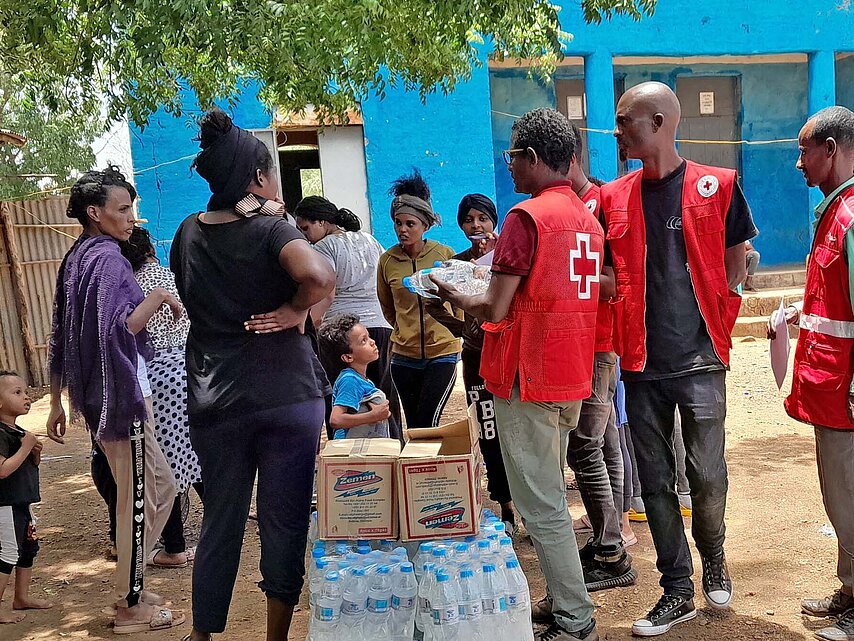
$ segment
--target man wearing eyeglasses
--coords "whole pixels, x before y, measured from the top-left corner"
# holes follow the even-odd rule
[[[582,400],[590,396],[600,274],[604,244],[603,229],[577,196],[566,178],[574,145],[569,121],[554,109],[537,109],[522,116],[512,127],[511,148],[504,153],[517,192],[533,196],[508,212],[493,258],[493,274],[486,294],[468,297],[437,281],[441,296],[485,322],[481,375],[496,398],[495,409],[504,462],[515,504],[533,540],[552,599],[553,623],[539,635],[540,641],[598,641],[592,603],[586,591],[583,572],[567,506],[563,469],[569,433],[577,426]]]
[[[676,94],[663,83],[647,82],[627,90],[617,106],[615,135],[621,157],[639,159],[644,167],[602,187],[601,194],[610,255],[616,276],[615,334],[642,491],[664,594],[644,618],[636,620],[632,629],[637,636],[655,636],[695,617],[693,568],[676,490],[676,462],[673,446],[675,408],[679,407],[693,506],[692,534],[702,560],[702,592],[709,607],[727,610],[734,593],[724,554],[725,512],[728,484],[725,456],[726,372],[729,366],[730,336],[740,308],[740,296],[734,291],[746,275],[744,242],[758,234],[734,170],[705,166],[680,158],[674,146],[681,110]]]

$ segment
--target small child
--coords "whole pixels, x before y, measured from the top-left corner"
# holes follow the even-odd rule
[[[16,568],[15,591],[12,610],[45,609],[52,607],[50,603],[29,596],[33,562],[39,549],[30,504],[40,502],[38,466],[41,458],[42,443],[32,434],[15,425],[17,418],[28,413],[30,409],[30,403],[25,382],[13,372],[0,371],[0,602],[10,579],[12,570]],[[0,612],[0,623],[17,623],[24,619],[24,614]]]
[[[324,321],[319,330],[320,350],[330,367],[342,368],[335,381],[333,388],[333,406],[329,424],[335,431],[333,439],[356,438],[389,438],[389,404],[384,393],[367,378],[367,366],[380,358],[377,346],[357,316],[350,314],[342,314]]]

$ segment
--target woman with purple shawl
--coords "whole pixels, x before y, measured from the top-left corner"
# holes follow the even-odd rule
[[[245,526],[257,476],[256,508],[261,539],[260,586],[267,599],[267,641],[286,641],[294,607],[300,599],[316,452],[324,415],[324,396],[330,387],[312,346],[307,315],[310,308],[324,299],[335,287],[335,275],[329,263],[309,245],[302,233],[286,221],[278,191],[279,179],[270,153],[261,141],[235,125],[225,113],[213,109],[200,122],[200,152],[194,163],[197,173],[209,183],[212,193],[206,212],[190,215],[181,225],[172,243],[170,265],[190,322],[186,355],[190,439],[200,463],[204,494],[204,514],[193,572],[193,641],[206,641],[224,630],[241,555]]]
[[[128,240],[134,225],[133,203],[137,191],[115,167],[85,173],[71,189],[67,216],[78,220],[84,231],[63,259],[57,279],[52,334],[50,344],[51,410],[46,429],[50,438],[63,444],[67,421],[61,398],[62,387],[67,387],[71,408],[80,415],[107,459],[117,486],[117,548],[115,633],[125,634],[164,629],[183,624],[186,615],[163,606],[165,599],[143,589],[145,562],[170,513],[176,492],[174,477],[155,437],[146,361],[154,355],[145,325],[164,304],[180,315],[180,303],[164,289],[154,290],[145,298],[126,259],[121,255],[119,242]]]

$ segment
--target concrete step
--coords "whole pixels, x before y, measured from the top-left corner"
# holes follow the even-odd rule
[[[739,317],[761,317],[767,319],[773,311],[779,307],[780,299],[784,298],[784,306],[803,300],[803,286],[777,289],[760,290],[759,292],[744,292]]]
[[[736,321],[732,334],[733,338],[747,337],[750,336],[760,340],[767,340],[767,317],[763,318],[757,317],[739,317]],[[789,334],[791,338],[797,338],[798,327],[789,325]]]
[[[780,289],[805,285],[806,270],[802,268],[791,269],[771,271],[758,271],[754,277],[754,283],[757,288],[762,290],[773,289]]]

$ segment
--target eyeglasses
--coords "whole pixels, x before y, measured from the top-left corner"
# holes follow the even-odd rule
[[[526,149],[513,148],[515,149],[509,149],[502,152],[503,159],[507,165],[511,164],[515,156],[519,154],[524,153]]]

